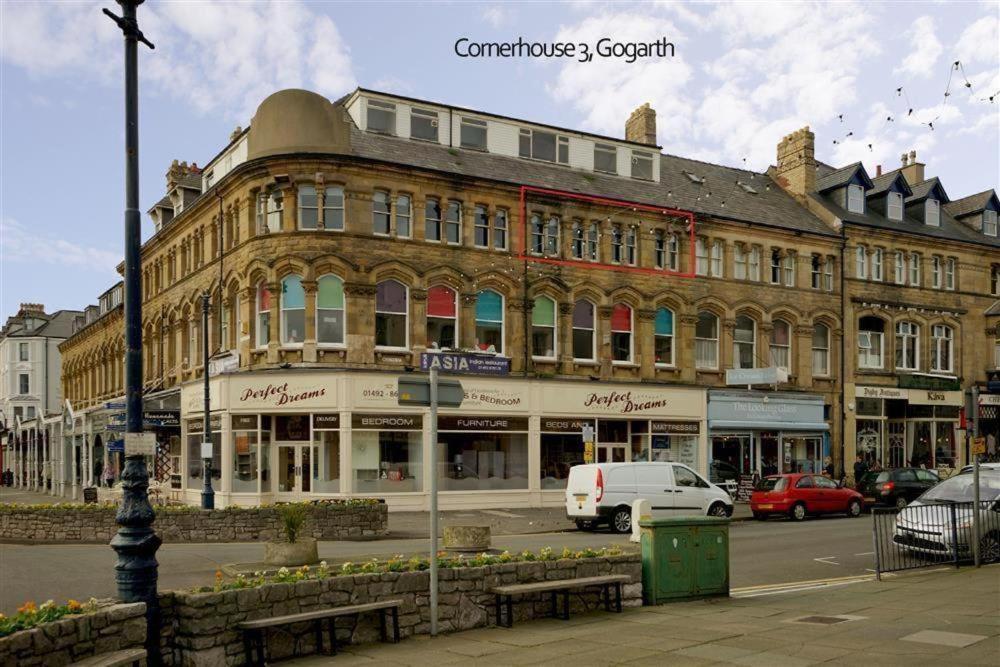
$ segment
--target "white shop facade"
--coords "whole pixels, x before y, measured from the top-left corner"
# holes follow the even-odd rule
[[[297,370],[282,372],[247,372],[216,376],[210,380],[210,438],[213,444],[213,485],[217,507],[331,497],[383,497],[393,509],[425,510],[429,507],[431,427],[428,408],[400,407],[397,401],[397,374]],[[598,461],[670,460],[683,462],[705,475],[708,467],[705,390],[697,387],[562,380],[461,376],[465,396],[461,408],[438,411],[438,471],[439,505],[444,508],[533,507],[562,504],[569,467],[584,461],[583,427],[588,424],[596,432],[595,455]],[[182,496],[188,504],[199,504],[202,489],[203,383],[197,382],[182,386]]]

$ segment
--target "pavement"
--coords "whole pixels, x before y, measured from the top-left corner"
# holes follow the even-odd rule
[[[291,667],[349,666],[384,667],[439,665],[573,665],[743,665],[772,667],[817,665],[986,665],[997,666],[1000,653],[1000,564],[981,568],[921,570],[877,581],[837,581],[789,589],[766,587],[739,591],[738,597],[678,602],[664,605],[627,609],[620,615],[597,612],[575,616],[568,621],[549,619],[519,623],[513,628],[486,628],[434,637],[410,637],[397,644],[369,644],[345,647],[335,657],[311,656],[286,662]]]

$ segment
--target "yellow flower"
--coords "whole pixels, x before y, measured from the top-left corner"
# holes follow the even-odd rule
[[[34,613],[37,609],[35,603],[32,601],[27,601],[20,607],[16,610],[20,613]]]
[[[82,607],[81,603],[74,599],[70,599],[67,603],[67,606],[69,610],[74,612],[79,611]]]

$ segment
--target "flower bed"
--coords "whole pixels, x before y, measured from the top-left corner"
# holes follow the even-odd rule
[[[0,504],[0,540],[43,542],[80,542],[107,543],[117,531],[115,516],[118,506],[114,504],[93,504],[62,503],[51,505]],[[206,510],[186,505],[169,505],[156,508],[155,529],[166,542],[209,542],[262,541],[278,539],[283,535],[281,519],[276,505],[253,507],[230,506],[224,509]],[[383,501],[376,499],[335,499],[302,503],[307,515],[301,535],[322,540],[354,539],[384,535],[387,531],[387,508]]]

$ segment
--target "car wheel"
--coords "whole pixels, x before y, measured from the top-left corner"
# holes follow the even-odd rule
[[[708,516],[719,517],[724,518],[728,516],[728,513],[724,504],[716,502],[710,507],[708,511]]]
[[[996,533],[991,533],[982,537],[980,541],[980,546],[979,550],[981,562],[995,562],[1000,561],[1000,534]]]
[[[629,507],[620,507],[615,510],[611,519],[611,527],[614,532],[623,534],[631,532],[631,513]]]
[[[860,502],[856,499],[851,501],[848,506],[848,515],[851,517],[857,517],[861,515],[862,511],[862,506]]]
[[[805,520],[807,516],[807,512],[805,504],[800,502],[801,503],[797,503],[790,509],[789,514],[792,519],[796,521],[801,521]]]
[[[756,520],[763,521],[767,520],[769,515],[767,513],[759,512],[755,512],[754,511],[753,516]]]
[[[592,521],[580,520],[576,520],[575,523],[578,530],[585,531],[589,532],[594,530],[594,524]]]
[[[895,501],[895,507],[899,510],[903,509],[909,504],[906,498],[902,496],[898,496]]]

